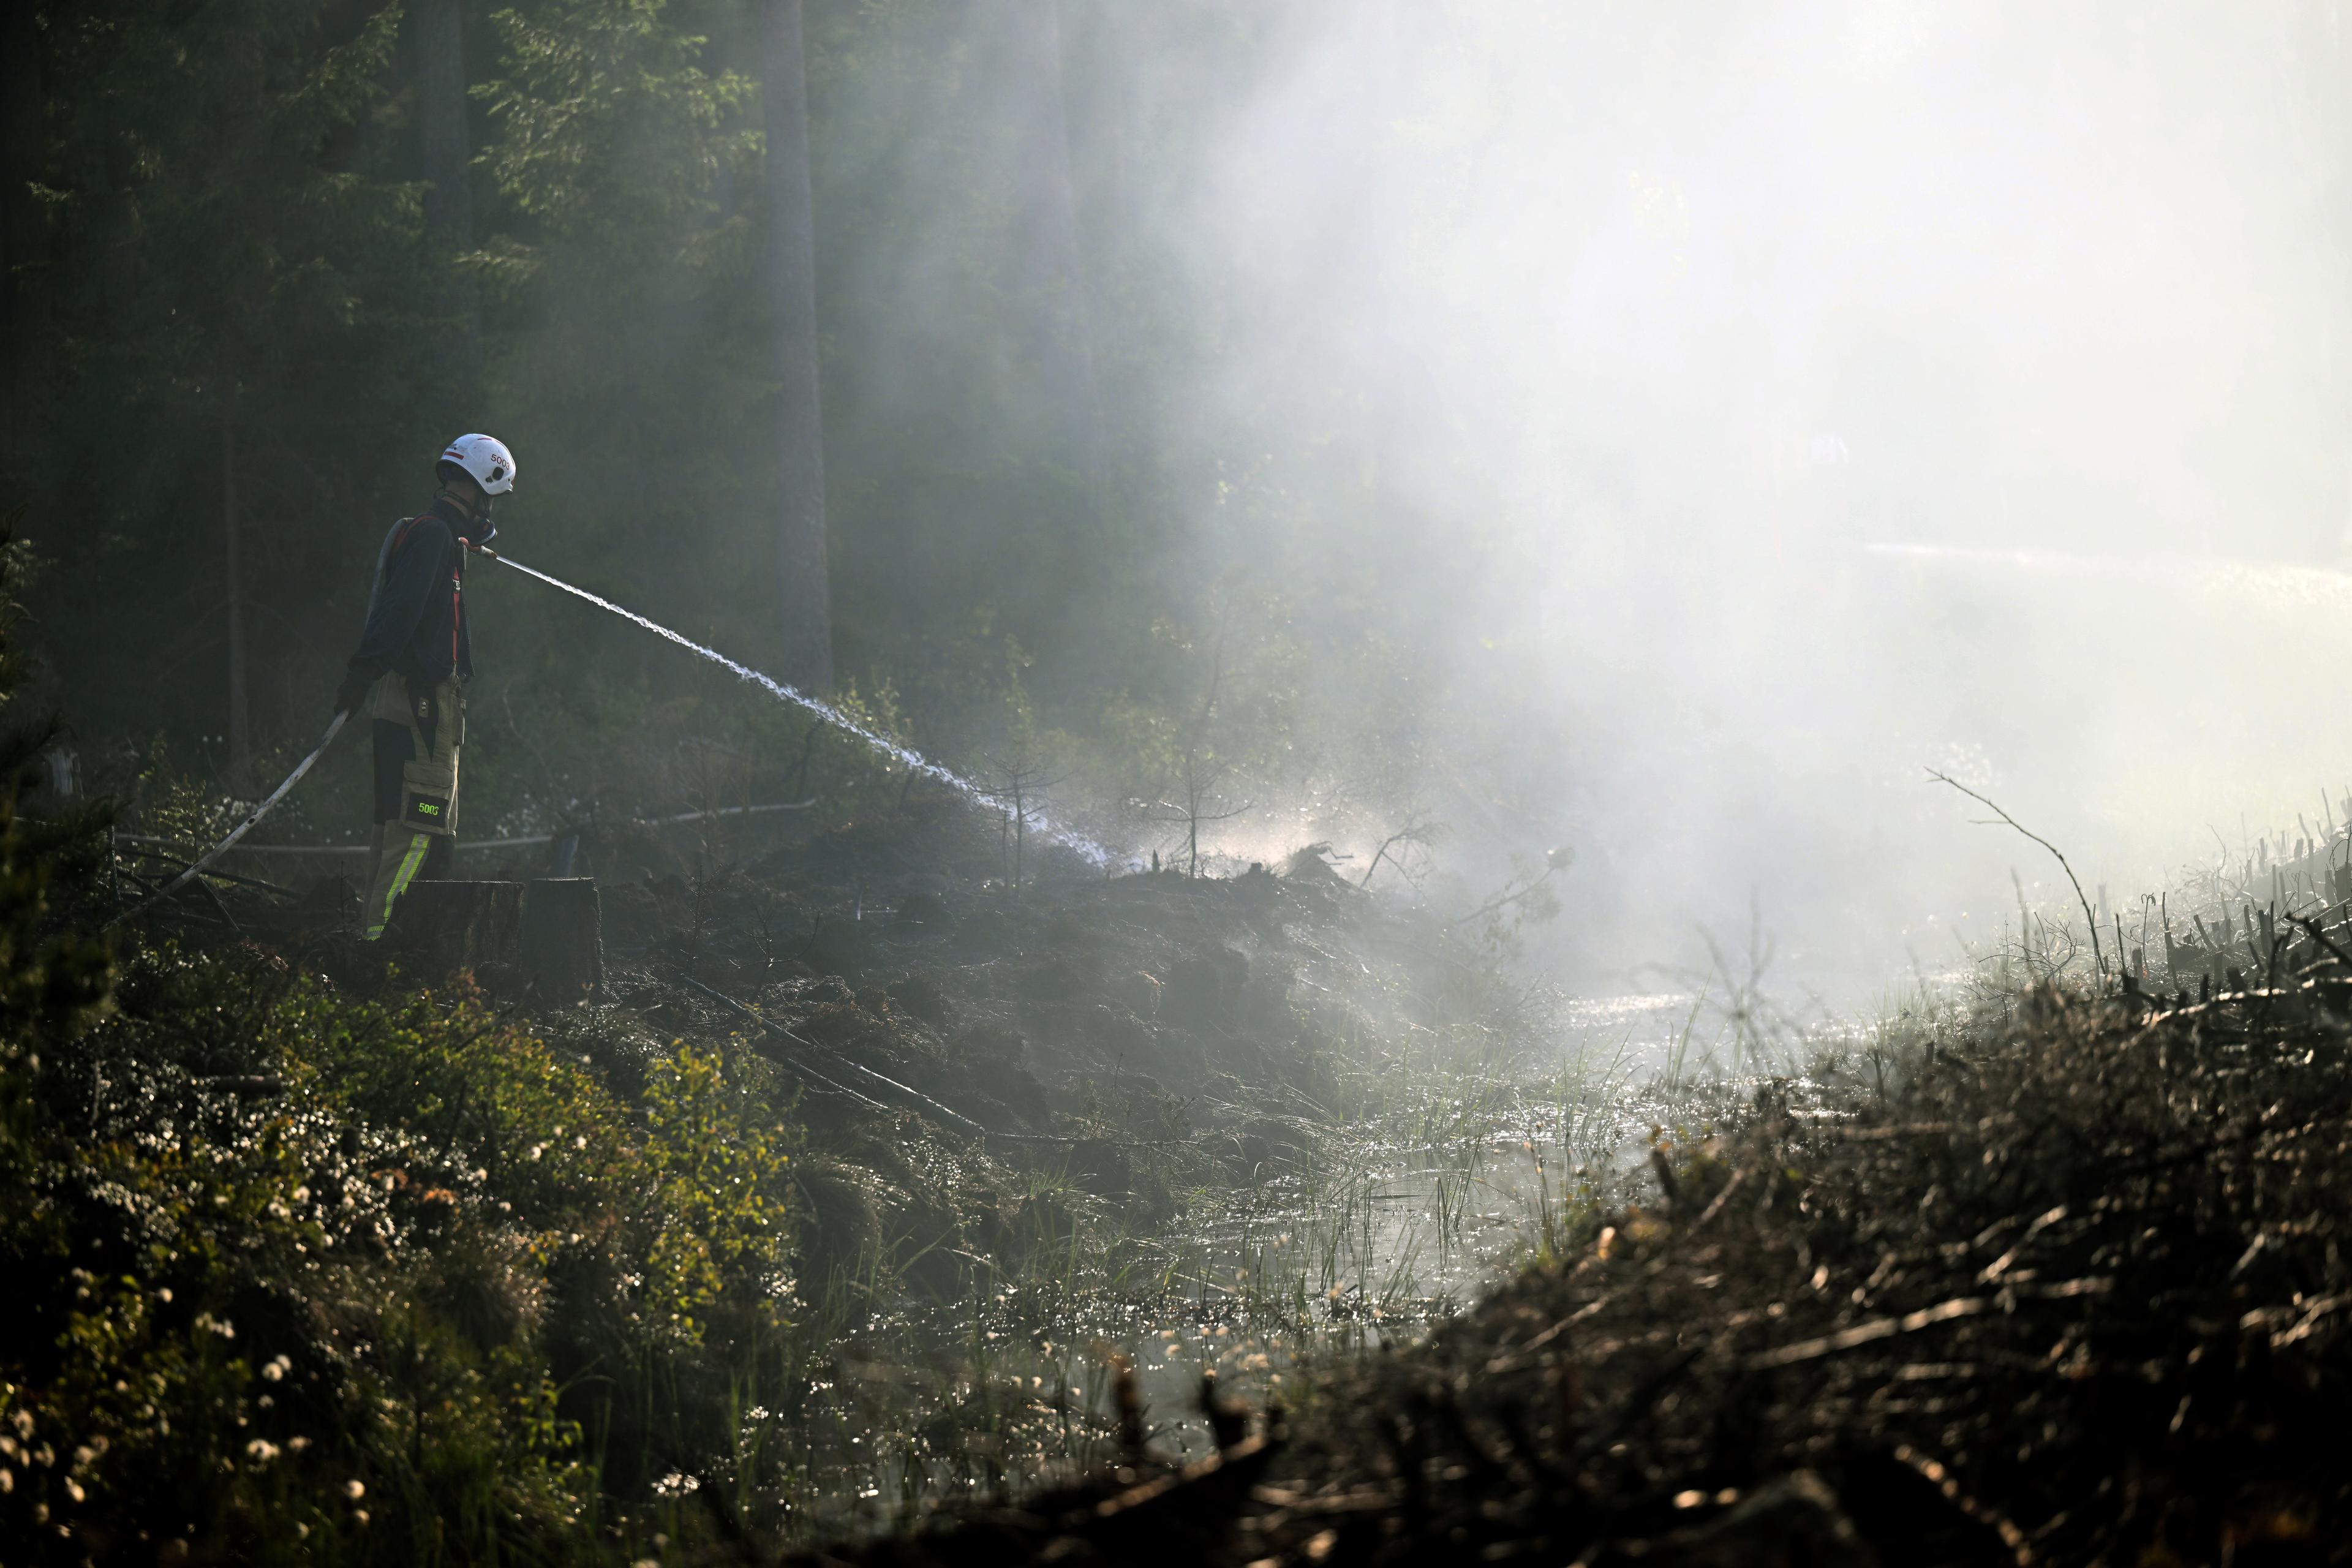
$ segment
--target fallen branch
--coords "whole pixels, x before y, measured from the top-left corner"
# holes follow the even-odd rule
[[[1899,1317],[1876,1319],[1829,1335],[1781,1346],[1749,1357],[1746,1364],[1749,1370],[1767,1370],[1816,1359],[1956,1319],[1980,1314],[1996,1305],[1992,1297],[1958,1298]]]

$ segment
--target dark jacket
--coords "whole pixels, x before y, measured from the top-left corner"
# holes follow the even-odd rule
[[[349,668],[370,682],[393,669],[415,686],[430,686],[455,675],[464,680],[472,675],[469,634],[463,611],[462,592],[466,552],[457,545],[458,533],[488,526],[467,519],[462,510],[445,499],[437,499],[428,511],[393,526],[382,549],[365,626]]]

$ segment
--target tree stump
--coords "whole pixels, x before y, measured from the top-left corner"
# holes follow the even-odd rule
[[[524,885],[509,881],[436,880],[414,882],[395,904],[386,932],[387,952],[411,974],[428,983],[443,983],[470,970],[488,987],[493,987],[515,962],[523,921]]]
[[[593,996],[602,988],[601,906],[596,881],[590,878],[538,879],[530,883],[524,899],[519,967],[523,986],[534,990],[541,1005],[570,1006]]]
[[[541,1005],[571,1006],[595,994],[602,987],[601,908],[596,882],[584,879],[541,879],[529,882],[448,880],[415,882],[397,903],[386,933],[386,954],[416,980],[437,985],[469,971],[486,991],[509,999],[532,994]]]

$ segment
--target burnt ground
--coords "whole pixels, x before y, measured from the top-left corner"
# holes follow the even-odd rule
[[[871,1563],[2323,1563],[2347,1560],[2352,1485],[2337,1427],[2352,1379],[2352,978],[2341,932],[2270,952],[2263,984],[2191,1003],[2035,992],[1986,998],[1912,1041],[1894,1072],[1765,1086],[1687,1147],[1661,1143],[1646,1199],[1564,1215],[1538,1262],[1412,1347],[1327,1370],[1282,1411],[1216,1412],[1222,1453],[1186,1468],[1156,1456],[1131,1422],[1117,1463],[1066,1486],[951,1510],[927,1530],[801,1558]],[[623,1086],[675,1039],[717,1043],[800,1089],[812,1269],[902,1265],[903,1283],[946,1298],[1056,1229],[1050,1207],[1085,1205],[1146,1225],[1188,1184],[1247,1184],[1314,1142],[1357,1030],[1412,1030],[1501,1006],[1433,923],[1360,898],[1314,858],[1224,879],[1053,872],[1017,895],[976,875],[986,847],[892,827],[841,829],[730,862],[629,866],[625,843],[604,847],[609,1003],[547,1021]],[[322,963],[348,962],[332,933],[312,934]],[[1053,1193],[1020,1178],[1043,1168],[1067,1179]]]
[[[803,1560],[873,1563],[2332,1563],[2352,1559],[2352,1476],[2339,1429],[2351,1379],[2352,964],[2323,958],[2282,986],[2173,1007],[2038,992],[1922,1042],[1905,1081],[1885,1090],[1803,1097],[1770,1085],[1702,1144],[1658,1149],[1654,1198],[1576,1221],[1556,1252],[1413,1348],[1337,1370],[1292,1416],[1270,1413],[1254,1436],[1234,1416],[1220,1457],[1179,1471],[1136,1447],[1126,1468],[1020,1506],[974,1510],[954,1528]]]
[[[1172,873],[1052,880],[1020,896],[917,872],[880,894],[851,889],[831,864],[842,847],[821,839],[709,879],[656,879],[620,889],[607,904],[612,1005],[639,1025],[648,1050],[668,1037],[740,1040],[803,1083],[814,1270],[853,1268],[873,1249],[919,1258],[911,1281],[944,1296],[962,1291],[959,1259],[1003,1260],[1055,1223],[1004,1184],[968,1180],[956,1191],[923,1180],[905,1154],[910,1142],[940,1137],[990,1156],[960,1167],[967,1178],[988,1164],[1059,1175],[1123,1225],[1147,1226],[1172,1214],[1176,1190],[1197,1184],[1245,1184],[1301,1151],[1328,1112],[1335,1022],[1295,1005],[1345,976],[1365,990],[1366,947],[1409,950],[1412,940],[1381,911],[1312,865],[1305,876],[1189,879]]]
[[[588,839],[578,869],[597,875],[603,908],[604,991],[590,1006],[541,1015],[630,1096],[676,1041],[720,1046],[772,1077],[804,1130],[803,1248],[811,1282],[883,1270],[930,1298],[953,1301],[1080,1212],[1099,1230],[1144,1231],[1171,1218],[1186,1190],[1247,1188],[1296,1168],[1331,1125],[1341,1059],[1410,1036],[1511,1029],[1520,994],[1504,984],[1493,956],[1459,944],[1440,921],[1360,892],[1314,851],[1225,877],[1097,870],[1066,850],[1032,846],[1020,889],[1009,888],[994,828],[945,805],[793,836],[711,837],[620,827]],[[320,881],[296,899],[229,884],[174,902],[190,931],[214,933],[223,914],[361,991],[449,977],[394,970],[350,936],[348,882]],[[529,878],[545,872],[534,854],[462,868],[472,876]]]

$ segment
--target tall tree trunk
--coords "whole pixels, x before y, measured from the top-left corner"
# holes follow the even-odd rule
[[[30,190],[46,163],[39,31],[30,0],[0,5],[0,458],[12,457],[30,441],[32,411],[38,405],[41,300],[37,269],[47,258],[47,217]]]
[[[1055,0],[995,0],[1001,45],[1005,52],[1003,79],[1011,86],[1018,140],[1016,232],[1021,283],[1032,329],[1031,349],[1053,422],[1056,458],[1084,479],[1093,498],[1101,480],[1104,452],[1073,184],[1059,7]]]
[[[221,428],[222,494],[228,639],[228,696],[227,739],[230,789],[242,788],[248,781],[250,757],[248,690],[242,606],[242,573],[240,562],[240,521],[237,505],[234,416],[224,414]]]
[[[772,225],[766,278],[774,333],[774,369],[780,391],[775,440],[779,479],[780,666],[783,678],[803,688],[825,689],[832,682],[826,522],[815,291],[814,242],[801,0],[762,0],[761,55],[766,127],[766,182]]]
[[[479,298],[472,276],[456,266],[456,258],[472,249],[468,98],[464,56],[461,0],[410,0],[409,8],[423,175],[426,183],[424,210],[434,265],[447,268],[439,302],[452,322],[441,363],[446,384],[433,402],[444,419],[471,428],[482,424],[472,405],[478,393],[480,365]],[[459,432],[453,428],[436,437],[444,439]]]

